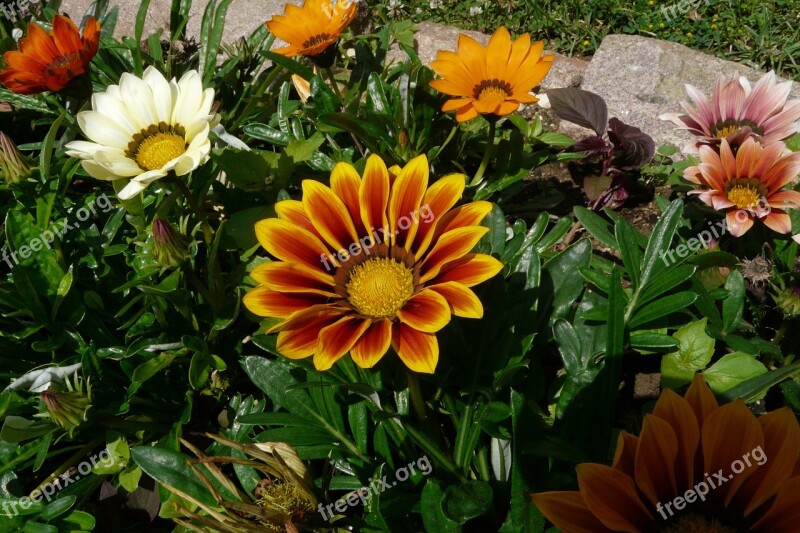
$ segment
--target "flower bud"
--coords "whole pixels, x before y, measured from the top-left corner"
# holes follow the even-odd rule
[[[74,386],[69,380],[65,378],[66,391],[59,391],[61,387],[53,386],[40,394],[46,408],[48,416],[54,424],[68,431],[71,437],[77,427],[87,419],[87,412],[92,406],[90,396],[91,390],[87,382],[84,392],[84,384],[76,374],[74,378]]]
[[[310,87],[310,83],[302,77],[298,75],[294,74],[291,77],[295,89],[303,103],[307,102],[311,94]]]
[[[31,170],[30,165],[26,157],[21,154],[12,140],[4,133],[0,131],[0,177],[7,183],[17,183],[23,180],[29,176]]]
[[[795,318],[800,317],[800,286],[792,286],[779,292],[775,297],[775,301],[777,305],[781,310],[786,318]]]
[[[154,219],[152,226],[152,232],[154,243],[154,251],[156,259],[161,266],[171,268],[179,267],[189,255],[187,239],[173,228],[171,224],[162,219]]]

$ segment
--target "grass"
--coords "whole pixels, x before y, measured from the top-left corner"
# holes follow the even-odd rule
[[[686,5],[697,4],[696,8],[666,16],[663,8],[680,5],[678,1],[637,0],[633,1],[607,0],[497,0],[490,2],[483,0],[412,0],[407,3],[386,0],[382,5],[383,14],[390,17],[410,16],[416,21],[428,20],[445,23],[468,29],[490,32],[503,24],[513,33],[531,32],[533,37],[546,39],[550,48],[569,55],[592,55],[607,34],[633,34],[673,41],[730,60],[763,70],[774,69],[778,74],[791,79],[800,80],[800,64],[795,60],[800,50],[800,0],[686,0]]]

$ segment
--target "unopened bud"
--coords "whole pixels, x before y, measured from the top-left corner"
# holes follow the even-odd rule
[[[84,384],[76,374],[73,384],[65,378],[66,391],[61,391],[57,386],[41,393],[41,397],[48,413],[44,415],[49,417],[54,424],[68,431],[71,436],[75,429],[87,419],[87,412],[92,407],[91,400],[91,390],[87,383],[84,391]]]
[[[781,310],[786,318],[795,318],[800,317],[800,286],[794,286],[781,291],[775,297],[775,301],[777,305]]]
[[[409,140],[409,136],[407,130],[404,128],[402,128],[399,133],[398,136],[398,143],[401,148],[405,148],[408,144]]]
[[[5,134],[0,131],[0,177],[7,183],[17,183],[27,178],[30,174],[31,167],[27,159],[21,154],[12,140]]]
[[[292,74],[291,78],[295,89],[303,103],[307,102],[311,94],[309,82],[302,77],[296,74]]]
[[[170,223],[162,219],[154,219],[152,226],[152,232],[154,244],[154,252],[156,259],[161,266],[174,268],[180,266],[189,255],[187,239],[175,230]]]

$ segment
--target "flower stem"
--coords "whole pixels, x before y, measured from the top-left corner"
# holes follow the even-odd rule
[[[173,181],[184,196],[201,223],[203,230],[205,240],[207,245],[211,245],[213,241],[213,230],[204,211],[195,199],[191,191],[183,180],[179,178],[174,178]]]
[[[496,122],[492,120],[490,123],[486,149],[483,159],[478,170],[470,183],[470,186],[477,186],[481,181],[492,157],[493,153],[496,130]]]
[[[325,72],[332,89],[340,101],[344,104],[344,100],[341,92],[332,70],[329,66],[328,68],[324,69]]]

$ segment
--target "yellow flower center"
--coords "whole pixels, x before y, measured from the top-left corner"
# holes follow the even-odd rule
[[[498,106],[514,93],[509,83],[498,79],[493,79],[483,81],[474,87],[473,92],[474,98],[483,104]]]
[[[676,522],[672,523],[661,529],[658,529],[659,533],[737,533],[738,529],[723,525],[717,518],[708,518],[698,515],[691,514],[679,517]]]
[[[312,37],[304,42],[303,45],[304,48],[310,48],[316,46],[325,42],[331,38],[330,33],[322,33]]]
[[[71,66],[74,59],[80,56],[80,52],[72,52],[72,53],[56,57],[53,61],[46,66],[44,71],[46,76],[51,76],[56,72],[67,68]]]
[[[754,187],[750,185],[737,185],[728,190],[727,195],[728,199],[739,208],[745,208],[755,206],[760,198],[759,191]]]
[[[715,136],[718,138],[725,138],[732,133],[740,129],[739,125],[734,124],[734,125],[725,126],[715,130]]]
[[[350,273],[350,279],[346,286],[349,303],[360,313],[371,318],[393,318],[412,295],[414,290],[414,279],[412,271],[403,264],[390,258],[373,258],[353,267]]]
[[[158,125],[152,125],[134,136],[133,140],[129,143],[126,155],[135,161],[143,170],[148,171],[160,169],[173,160],[185,153],[187,145],[185,137],[185,129],[179,125],[168,125],[163,122]]]

